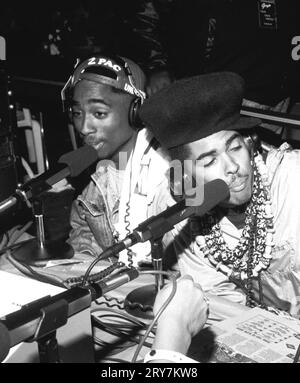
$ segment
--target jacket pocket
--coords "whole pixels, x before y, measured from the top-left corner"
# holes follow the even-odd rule
[[[85,200],[81,198],[77,198],[85,211],[85,218],[90,228],[90,229],[99,245],[103,249],[112,246],[114,242],[113,234],[109,223],[104,202],[97,203],[90,201]]]
[[[94,217],[98,217],[105,214],[105,207],[104,202],[95,204],[94,202],[88,201],[79,197],[78,196],[78,201],[79,199],[81,205],[87,209],[90,214]]]

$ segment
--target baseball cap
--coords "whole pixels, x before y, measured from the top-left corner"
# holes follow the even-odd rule
[[[76,84],[83,79],[111,86],[115,88],[142,99],[143,102],[146,97],[145,90],[146,77],[144,73],[138,65],[128,58],[115,56],[115,57],[100,55],[96,55],[76,64],[73,73],[64,87],[61,93],[62,99],[64,102],[66,99],[66,93],[76,86]]]

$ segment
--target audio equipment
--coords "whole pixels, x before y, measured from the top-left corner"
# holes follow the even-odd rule
[[[11,89],[11,82],[6,70],[6,62],[0,60],[0,186],[0,202],[12,193],[16,189],[18,181],[17,168],[17,159],[15,153],[15,139],[17,124],[15,106],[13,99],[13,93]]]
[[[50,189],[55,184],[68,176],[75,177],[79,175],[84,170],[94,163],[98,159],[97,152],[92,146],[84,146],[76,150],[65,154],[60,157],[59,164],[56,169],[47,171],[29,181],[17,188],[14,194],[0,203],[0,213],[16,205],[19,200],[29,201],[40,196],[44,192]]]

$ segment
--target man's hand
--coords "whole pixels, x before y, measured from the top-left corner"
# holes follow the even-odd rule
[[[199,284],[194,283],[192,277],[185,275],[177,280],[177,289],[175,295],[158,320],[156,336],[154,343],[154,348],[168,349],[184,353],[186,353],[191,342],[191,338],[201,330],[207,320],[208,314],[208,303]],[[157,295],[153,309],[155,315],[171,293],[172,287],[171,283],[163,288]]]

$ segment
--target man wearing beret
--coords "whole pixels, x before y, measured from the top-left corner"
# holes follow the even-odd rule
[[[246,137],[261,121],[239,116],[245,84],[239,75],[228,72],[203,75],[177,81],[149,98],[140,110],[140,116],[161,144],[168,149],[172,159],[181,160],[192,160],[194,165],[194,176],[201,174],[205,183],[219,178],[227,183],[230,193],[229,198],[202,217],[193,217],[177,226],[173,232],[176,252],[176,265],[183,274],[190,274],[197,283],[201,284],[204,291],[224,297],[233,302],[251,306],[270,307],[284,311],[296,317],[300,317],[300,205],[297,200],[300,194],[300,151],[291,149],[285,142],[277,149],[273,147],[266,154],[256,147],[254,143]]]

